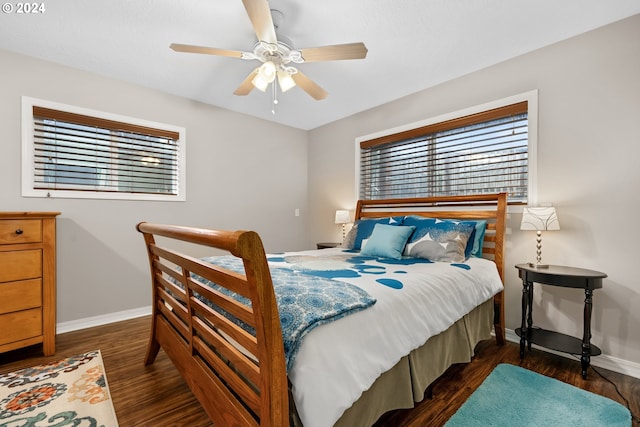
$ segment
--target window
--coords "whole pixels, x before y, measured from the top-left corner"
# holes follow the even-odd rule
[[[469,114],[457,115],[373,138],[362,138],[359,142],[359,197],[363,199],[377,199],[509,192],[509,202],[525,202],[529,199],[530,183],[530,143],[529,102],[525,100],[480,110]]]
[[[23,196],[36,197],[55,197],[185,201],[184,177],[184,129],[176,127],[88,110],[23,97]]]

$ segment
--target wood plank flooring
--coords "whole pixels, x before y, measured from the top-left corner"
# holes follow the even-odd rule
[[[150,326],[150,317],[135,319],[58,335],[56,355],[44,358],[38,346],[14,351],[0,355],[0,373],[10,372],[21,368],[49,362],[100,348],[104,362],[113,402],[121,427],[167,427],[171,426],[208,427],[213,425],[162,350],[152,366],[144,367],[143,362]],[[382,416],[374,427],[406,427],[441,426],[462,404],[481,383],[498,363],[512,363],[607,397],[626,405],[612,384],[593,370],[589,370],[589,377],[586,381],[581,378],[579,361],[565,358],[534,349],[521,363],[519,356],[519,346],[510,342],[499,348],[493,340],[480,343],[472,363],[452,366],[434,385],[432,399],[427,399],[412,409],[393,411]],[[621,393],[628,401],[632,411],[636,416],[640,416],[640,379],[597,368],[604,376],[616,384]],[[636,418],[633,426],[640,426]]]

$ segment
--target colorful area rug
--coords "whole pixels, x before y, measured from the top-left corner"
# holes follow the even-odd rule
[[[500,364],[493,371],[447,423],[445,427],[488,426],[560,426],[564,427],[583,426],[631,427],[631,414],[626,407],[610,399],[586,391],[552,378],[547,377],[514,365]]]
[[[103,427],[117,427],[118,423],[112,403],[100,351],[97,350],[48,364],[24,369],[11,373],[0,375],[0,427],[47,427],[52,426]]]

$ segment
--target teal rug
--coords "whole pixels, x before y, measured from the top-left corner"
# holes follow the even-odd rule
[[[447,423],[445,427],[486,426],[506,426],[510,427],[531,426],[556,426],[631,427],[631,414],[626,407],[612,400],[514,365],[499,364]]]

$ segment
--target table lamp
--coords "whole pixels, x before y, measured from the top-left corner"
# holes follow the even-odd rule
[[[347,224],[351,222],[350,214],[348,210],[336,210],[335,217],[335,224],[340,224],[342,227],[342,240],[344,243],[345,235],[345,224]]]
[[[541,268],[546,268],[549,266],[541,263],[542,255],[542,231],[559,230],[560,228],[558,218],[554,207],[525,207],[523,210],[523,214],[520,229],[530,231],[535,230],[537,233],[537,252],[536,263],[535,265],[531,264],[532,267]]]

